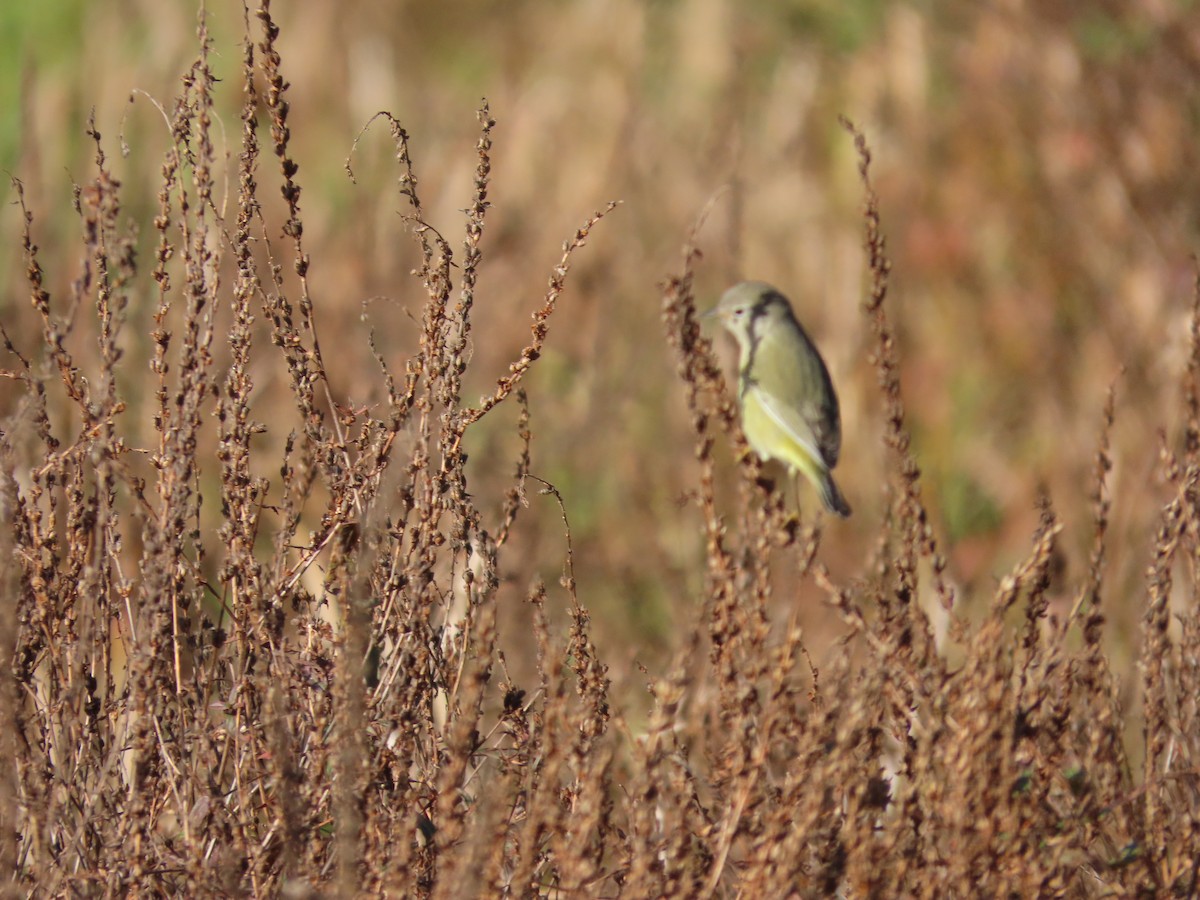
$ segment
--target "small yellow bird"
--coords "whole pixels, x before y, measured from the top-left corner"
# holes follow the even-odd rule
[[[796,318],[789,300],[773,286],[762,282],[744,281],[728,289],[712,313],[737,340],[740,349],[738,394],[744,432],[752,449],[762,458],[779,460],[793,471],[800,470],[817,489],[827,510],[846,518],[852,511],[830,474],[838,462],[841,440],[839,404],[828,370],[817,348]]]

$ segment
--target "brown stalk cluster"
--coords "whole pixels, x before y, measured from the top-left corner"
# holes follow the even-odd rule
[[[863,309],[873,344],[891,481],[876,552],[853,581],[838,584],[817,559],[823,530],[790,514],[784,491],[747,450],[732,394],[698,320],[693,290],[697,237],[690,236],[681,272],[663,285],[663,320],[691,418],[699,476],[692,495],[705,539],[703,596],[667,673],[648,676],[648,699],[615,698],[576,583],[567,503],[531,472],[533,421],[522,382],[541,357],[573,257],[612,205],[594,215],[565,242],[522,351],[475,406],[463,400],[486,229],[494,121],[484,103],[464,239],[458,252],[427,219],[405,128],[388,113],[403,203],[420,253],[420,348],[396,374],[375,345],[380,403],[355,409],[338,401],[322,354],[310,264],[277,29],[266,0],[246,23],[242,62],[244,101],[233,215],[215,198],[214,85],[207,32],[172,110],[154,223],[157,245],[147,290],[101,135],[93,128],[95,176],[76,192],[83,245],[81,274],[65,299],[48,294],[34,216],[17,182],[29,300],[42,329],[36,350],[3,331],[5,375],[19,384],[19,401],[0,427],[0,586],[0,857],[12,891],[43,896],[739,897],[1194,896],[1199,880],[1200,622],[1195,565],[1200,555],[1200,288],[1197,283],[1182,448],[1162,447],[1162,476],[1173,492],[1151,541],[1138,688],[1145,733],[1128,742],[1119,686],[1104,651],[1104,590],[1115,386],[1109,393],[1095,459],[1091,567],[1074,590],[1054,583],[1061,524],[1047,500],[1027,555],[996,587],[981,622],[961,617],[927,506],[904,415],[897,344],[887,305],[889,266],[866,140],[849,122],[865,191],[865,244],[872,288]],[[537,679],[517,685],[498,642],[499,589],[529,488],[557,499],[567,546],[560,587],[532,584],[523,607]],[[468,487],[464,436],[502,403],[519,407],[516,479],[502,497],[476,497]],[[780,569],[811,588],[845,624],[842,652],[818,672],[797,622],[771,622]],[[145,403],[126,394],[124,348],[141,296],[150,296],[152,392]],[[265,115],[285,212],[282,243],[261,199],[259,119]],[[277,372],[292,396],[291,432],[280,434],[256,405],[256,380]],[[722,441],[734,447],[739,475],[734,495],[723,496],[715,455]],[[1069,615],[1052,615],[1052,594],[1067,592]],[[83,331],[92,350],[84,359],[69,338]],[[932,610],[950,618],[945,638],[931,624]]]

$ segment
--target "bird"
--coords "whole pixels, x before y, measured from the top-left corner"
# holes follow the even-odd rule
[[[715,317],[736,339],[740,352],[738,367],[738,395],[743,430],[750,447],[760,458],[776,460],[805,475],[818,491],[826,509],[843,518],[851,515],[851,509],[830,473],[838,462],[841,444],[840,407],[829,372],[815,344],[796,317],[790,300],[775,287],[760,281],[744,281],[729,288],[709,315]]]

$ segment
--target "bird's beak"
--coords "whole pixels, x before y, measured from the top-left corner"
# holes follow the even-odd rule
[[[698,317],[702,320],[712,320],[720,318],[720,307],[716,306],[703,313]]]

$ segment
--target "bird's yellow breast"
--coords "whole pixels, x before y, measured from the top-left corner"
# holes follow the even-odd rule
[[[760,457],[774,459],[785,464],[791,469],[800,471],[810,478],[819,478],[824,468],[803,443],[787,430],[769,413],[761,402],[759,390],[752,387],[743,394],[742,404],[743,429],[750,446]]]

